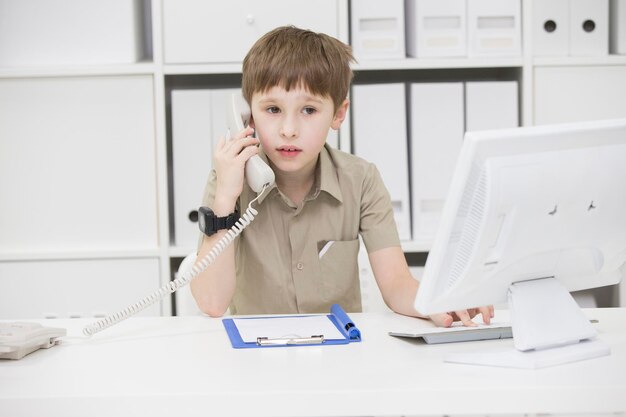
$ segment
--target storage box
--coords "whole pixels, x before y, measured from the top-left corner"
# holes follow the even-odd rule
[[[463,57],[467,55],[467,44],[466,7],[465,0],[406,0],[407,28],[407,52],[409,56],[421,58],[434,57]]]
[[[521,56],[521,13],[520,0],[467,0],[468,50],[468,56],[472,57],[485,56]]]
[[[405,59],[405,31],[404,0],[390,0],[383,2],[376,0],[351,0],[351,42],[355,59]]]

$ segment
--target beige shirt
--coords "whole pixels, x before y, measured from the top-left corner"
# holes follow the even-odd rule
[[[400,245],[389,194],[375,165],[355,156],[326,146],[321,152],[317,165],[314,184],[310,192],[300,205],[294,204],[273,185],[253,206],[259,214],[235,241],[236,289],[230,308],[231,314],[321,313],[329,311],[331,304],[338,303],[348,312],[362,311],[357,259],[360,233],[369,252],[388,247]],[[208,181],[202,204],[211,208],[215,194],[216,177],[214,169]],[[241,215],[257,195],[246,185],[236,205]]]

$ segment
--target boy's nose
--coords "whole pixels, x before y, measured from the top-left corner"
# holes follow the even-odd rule
[[[295,138],[297,135],[297,123],[291,118],[285,118],[282,124],[280,130],[280,136],[288,139]]]

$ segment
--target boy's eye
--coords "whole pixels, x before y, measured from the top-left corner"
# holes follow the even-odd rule
[[[312,114],[316,112],[316,109],[312,107],[305,107],[303,110],[304,113],[308,115]]]
[[[271,106],[267,108],[267,112],[273,114],[279,113],[279,108],[275,106]]]

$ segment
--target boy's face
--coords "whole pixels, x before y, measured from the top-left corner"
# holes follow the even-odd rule
[[[330,128],[337,130],[345,118],[349,103],[346,99],[336,112],[332,100],[328,97],[322,97],[312,94],[303,88],[297,88],[287,91],[281,87],[275,86],[267,91],[254,93],[251,100],[251,107],[253,118],[252,125],[255,129],[264,151],[270,160],[277,175],[286,174],[308,174],[313,172],[319,154],[325,143],[328,132]]]

